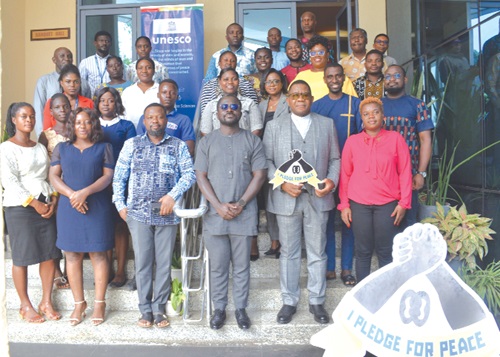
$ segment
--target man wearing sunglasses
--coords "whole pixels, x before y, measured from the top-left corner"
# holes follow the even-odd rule
[[[397,64],[396,60],[392,57],[388,56],[386,52],[388,50],[389,46],[389,39],[388,35],[384,34],[379,34],[374,38],[373,48],[379,51],[383,54],[384,59],[384,65],[383,72],[385,72],[390,65]]]
[[[300,150],[305,161],[314,168],[321,183],[317,189],[308,183],[293,184],[286,182],[270,192],[267,209],[276,215],[279,228],[279,238],[281,245],[280,268],[280,276],[283,305],[277,316],[277,323],[286,324],[290,322],[298,304],[300,295],[301,238],[304,233],[307,256],[309,303],[309,310],[314,316],[315,321],[324,324],[329,323],[329,315],[323,307],[326,295],[326,274],[327,256],[325,251],[328,214],[335,206],[333,191],[338,185],[340,167],[340,155],[336,130],[332,120],[310,111],[313,99],[309,85],[304,80],[297,80],[290,86],[287,100],[291,113],[269,122],[264,135],[264,144],[268,165],[268,180],[273,179],[277,168],[289,160],[292,150]]]
[[[405,86],[407,79],[405,70],[400,65],[390,65],[384,75],[384,87],[386,91],[386,97],[382,98],[386,125],[386,129],[399,132],[405,139],[408,145],[412,162],[412,171],[413,175],[412,186],[413,191],[412,198],[411,209],[406,212],[403,224],[404,228],[417,222],[418,202],[418,191],[423,187],[427,173],[427,169],[432,155],[432,145],[431,132],[434,127],[429,110],[424,102],[405,93]]]
[[[250,257],[252,237],[257,235],[258,215],[257,203],[255,198],[267,177],[267,164],[263,146],[261,140],[249,131],[240,128],[239,123],[241,116],[241,102],[237,97],[229,95],[221,98],[217,104],[217,116],[220,122],[220,128],[209,133],[201,139],[198,145],[195,166],[197,180],[200,190],[209,202],[209,209],[203,219],[203,236],[210,260],[211,298],[215,309],[209,325],[213,329],[219,329],[224,325],[226,318],[225,310],[228,302],[228,290],[230,263],[232,261],[233,295],[237,325],[242,329],[250,329],[251,322],[246,312],[248,301],[250,278]]]

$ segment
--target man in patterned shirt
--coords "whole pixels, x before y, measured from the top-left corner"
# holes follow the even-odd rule
[[[385,73],[384,80],[384,85],[386,92],[386,97],[382,98],[384,113],[386,124],[386,129],[399,132],[405,139],[408,145],[412,162],[412,171],[413,175],[412,186],[413,191],[412,198],[411,209],[406,212],[405,219],[406,223],[405,227],[409,226],[417,222],[418,202],[418,191],[423,187],[432,153],[432,146],[431,131],[435,127],[430,117],[429,110],[424,102],[405,93],[405,86],[407,79],[405,70],[400,65],[390,65]]]
[[[135,257],[135,272],[141,317],[138,322],[139,327],[152,327],[153,321],[158,328],[168,327],[169,323],[165,313],[165,309],[170,292],[170,269],[179,218],[173,213],[174,204],[192,185],[196,180],[191,157],[187,145],[181,140],[166,134],[167,121],[165,109],[160,103],[152,103],[144,110],[144,123],[148,133],[126,140],[117,162],[113,183],[113,200],[122,219],[126,221],[131,233]]]
[[[339,62],[343,67],[346,75],[352,82],[361,76],[364,75],[366,70],[364,65],[366,56],[367,34],[365,30],[360,28],[355,28],[357,29],[352,30],[349,36],[350,45],[352,52],[351,54],[341,59]]]
[[[384,95],[384,78],[382,70],[384,66],[383,55],[379,50],[371,50],[366,55],[365,65],[366,73],[354,81],[353,85],[357,93],[360,100],[363,100],[368,97],[375,97],[381,99]]]
[[[254,55],[254,51],[247,48],[242,45],[244,38],[243,29],[238,23],[231,23],[226,30],[226,39],[228,43],[228,46],[214,53],[211,58],[208,66],[204,82],[217,77],[221,69],[217,63],[222,52],[231,51],[237,56],[237,63],[236,70],[240,76],[251,74],[256,72]]]

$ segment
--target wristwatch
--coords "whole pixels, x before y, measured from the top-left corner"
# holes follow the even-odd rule
[[[427,175],[426,171],[418,171],[417,173],[419,174],[425,179]]]
[[[240,199],[237,203],[239,206],[244,207],[245,207],[246,203],[246,201],[242,199]]]

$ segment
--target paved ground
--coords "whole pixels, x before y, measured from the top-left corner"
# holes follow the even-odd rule
[[[322,357],[324,350],[311,346],[268,346],[246,347],[191,347],[159,346],[91,345],[66,345],[44,344],[10,343],[10,357],[26,357],[30,356],[43,357],[112,357],[116,356],[123,357],[150,356],[201,357],[211,356],[212,357],[224,356],[241,357],[279,357],[283,356],[290,357]]]

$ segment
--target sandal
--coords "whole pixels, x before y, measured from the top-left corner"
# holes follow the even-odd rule
[[[349,286],[351,287],[356,285],[357,283],[356,278],[351,274],[348,274],[341,276],[341,278],[345,286]]]
[[[61,276],[54,278],[54,285],[56,288],[57,289],[69,289],[70,287],[70,285],[67,279],[67,277]]]
[[[78,317],[71,317],[69,318],[70,324],[71,326],[75,326],[81,323],[86,316],[86,312],[85,311],[87,307],[87,304],[85,300],[80,301],[76,302],[75,303],[75,308],[76,310],[76,305],[84,305],[83,310],[80,314],[80,316]],[[72,316],[75,311],[75,309],[72,314]]]
[[[35,310],[30,306],[25,306],[20,308],[19,313],[21,319],[24,320],[29,323],[42,323],[46,321],[44,317],[34,311]],[[26,315],[31,311],[35,312],[33,316],[32,314],[30,318]]]
[[[337,276],[336,277],[336,272],[334,271],[327,271],[326,274],[326,280],[335,280]]]
[[[156,314],[155,316],[154,323],[157,328],[165,328],[169,326],[170,324],[166,315],[164,314]]]
[[[142,315],[139,320],[138,319],[137,325],[142,328],[151,328],[153,325],[153,314],[150,312],[149,312],[142,314]]]
[[[47,302],[44,304],[40,304],[38,307],[38,314],[44,316],[48,319],[54,321],[61,320],[62,316],[59,312],[55,311],[52,305]]]
[[[104,304],[104,306],[103,317],[94,317],[94,316],[90,319],[93,325],[96,326],[97,326],[103,323],[104,321],[104,314],[105,312],[106,304],[105,300],[94,300],[94,313],[92,314],[95,314],[96,310],[95,305],[98,304]]]

